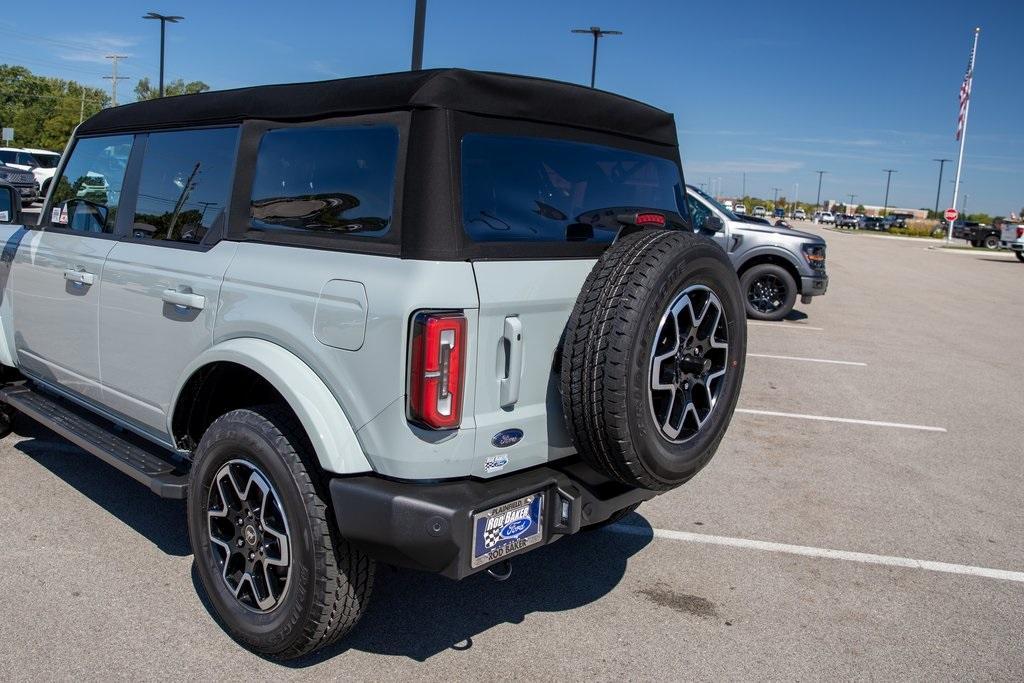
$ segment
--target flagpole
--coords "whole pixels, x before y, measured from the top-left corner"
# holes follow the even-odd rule
[[[971,91],[973,91],[973,75],[977,49],[980,27],[976,27],[968,72],[970,80],[964,112],[963,126],[961,132],[958,158],[957,163],[952,206],[955,210],[957,204],[962,166],[971,98]],[[948,246],[952,241],[952,234],[954,221],[948,221],[947,242]]]

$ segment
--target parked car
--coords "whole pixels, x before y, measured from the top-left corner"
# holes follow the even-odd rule
[[[694,186],[687,186],[687,200],[694,229],[710,233],[728,254],[739,275],[748,317],[760,320],[780,320],[791,312],[798,296],[805,305],[811,303],[813,297],[825,294],[828,286],[826,266],[826,241],[819,236],[769,224],[765,219],[736,215]]]
[[[1024,263],[1024,223],[1010,222],[1004,222],[1001,224],[1000,245],[1004,248],[1012,250],[1018,260]]]
[[[879,216],[861,216],[859,219],[859,229],[865,230],[886,231],[887,227],[883,218]]]
[[[855,229],[860,227],[860,221],[858,217],[850,214],[836,214],[834,217],[834,222],[837,228],[842,228]]]
[[[824,224],[834,224],[835,220],[834,216],[831,212],[827,211],[819,211],[814,213],[814,222]]]
[[[20,199],[24,204],[29,204],[36,200],[38,194],[37,185],[34,177],[31,172],[15,167],[0,163],[0,182],[7,184],[13,187],[18,191]]]
[[[798,220],[806,220],[806,212],[802,209],[796,209],[793,213],[793,219]]]
[[[725,207],[730,210],[733,210],[734,206],[734,202],[731,200],[725,200],[722,202]]]
[[[908,214],[892,213],[885,217],[884,221],[886,230],[894,228],[906,228],[908,219],[912,219],[914,217]]]
[[[15,168],[31,172],[36,183],[37,193],[40,197],[45,195],[60,160],[60,154],[48,150],[29,148],[0,148],[0,162]]]
[[[964,220],[954,222],[952,233],[953,239],[962,239],[969,242],[975,247],[984,247],[988,249],[995,250],[1000,248],[1001,234],[999,229],[994,226],[982,223]]]
[[[733,213],[740,215],[746,215],[746,206],[742,203],[736,203],[732,209]]]
[[[621,519],[642,503],[689,480],[710,460],[728,425],[738,397],[746,354],[745,304],[731,260],[712,238],[691,230],[673,116],[653,107],[605,92],[544,79],[447,69],[186,95],[106,108],[77,127],[36,226],[4,225],[0,317],[3,420],[9,427],[10,409],[41,423],[163,496],[184,499],[195,574],[216,617],[239,642],[264,656],[291,659],[336,641],[353,627],[368,605],[376,561],[462,578],[481,572],[507,579],[513,558],[561,538]],[[800,255],[808,264],[823,262],[825,245],[808,243]],[[61,501],[47,497],[38,514],[53,515]]]
[[[773,212],[773,218],[781,219],[785,217],[785,213],[784,209],[780,208],[775,208]]]
[[[757,217],[764,217],[766,214],[766,210],[764,206],[757,205],[753,209],[753,215]]]

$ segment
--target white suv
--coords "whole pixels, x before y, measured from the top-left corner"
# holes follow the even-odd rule
[[[34,177],[40,197],[45,196],[51,180],[54,175],[60,160],[60,154],[46,150],[29,148],[8,148],[0,148],[0,163],[22,170],[31,171]]]
[[[461,578],[481,571],[507,578],[511,559],[569,535],[616,521],[645,501],[686,482],[710,461],[725,433],[739,394],[746,354],[745,302],[728,256],[713,240],[692,230],[672,114],[605,92],[547,80],[460,70],[438,70],[187,95],[105,109],[79,126],[59,169],[38,225],[0,227],[6,275],[0,280],[0,357],[9,383],[0,389],[0,404],[38,421],[165,497],[186,498],[186,520],[197,574],[214,612],[239,642],[268,657],[294,658],[338,639],[352,628],[368,604],[377,561]]]

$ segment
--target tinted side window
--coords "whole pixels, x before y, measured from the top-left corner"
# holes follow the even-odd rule
[[[209,230],[220,227],[226,218],[226,209],[229,199],[238,132],[237,127],[157,133],[149,134],[140,178],[137,203],[131,232],[134,237],[198,244]]]
[[[109,233],[113,232],[126,169],[133,142],[133,135],[118,135],[80,139],[76,142],[61,176],[54,185],[51,215],[47,217],[51,225],[82,232]]]
[[[17,153],[9,150],[4,150],[0,149],[0,163],[17,163]]]
[[[610,242],[621,227],[617,215],[644,209],[664,212],[673,224],[682,224],[683,189],[678,165],[671,160],[617,148],[555,139],[470,134],[463,137],[461,148],[463,230],[475,241],[573,241]]]
[[[382,238],[391,228],[399,135],[394,126],[351,126],[347,127],[305,127],[270,130],[264,135],[259,147],[251,201],[251,225],[256,230],[295,231]]]

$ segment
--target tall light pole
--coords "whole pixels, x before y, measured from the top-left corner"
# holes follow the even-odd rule
[[[160,20],[160,51],[159,74],[159,97],[164,97],[164,73],[165,39],[165,27],[166,23],[177,23],[185,18],[183,16],[169,15],[164,15],[153,12],[149,12],[141,18],[145,19]]]
[[[953,160],[944,158],[942,159],[934,159],[932,160],[940,163],[940,167],[938,179],[938,184],[934,209],[934,213],[938,214],[941,190],[941,186],[944,164]]]
[[[853,200],[858,195],[854,194],[848,194],[850,206],[846,207],[848,208],[847,213],[853,213],[855,209],[851,208],[850,208],[853,204]]]
[[[426,6],[426,0],[416,0],[415,6],[413,44],[412,50],[411,71],[417,71],[422,69],[422,61],[424,37]]]
[[[781,188],[775,187],[773,187],[774,196],[773,199],[773,207],[777,204],[778,200],[778,194]]]
[[[590,87],[595,88],[596,68],[597,55],[598,47],[598,42],[601,37],[612,35],[622,35],[622,31],[612,30],[604,30],[596,26],[592,26],[586,29],[572,29],[570,32],[580,34],[592,34],[593,38],[592,69]]]
[[[899,171],[891,169],[882,169],[887,175],[885,198],[883,208],[883,217],[887,216],[888,202],[890,186],[891,178],[892,174]]]
[[[111,80],[112,96],[112,106],[117,106],[118,104],[117,91],[118,81],[128,79],[124,76],[118,76],[117,72],[118,60],[128,58],[124,55],[107,55],[106,58],[112,60],[112,76],[103,76],[104,79]]]
[[[818,210],[820,210],[820,199],[822,180],[823,175],[829,173],[828,171],[820,170],[814,171],[819,175],[817,195],[815,207]]]
[[[744,171],[742,174],[742,190],[740,199],[743,199],[746,195],[746,174]]]

